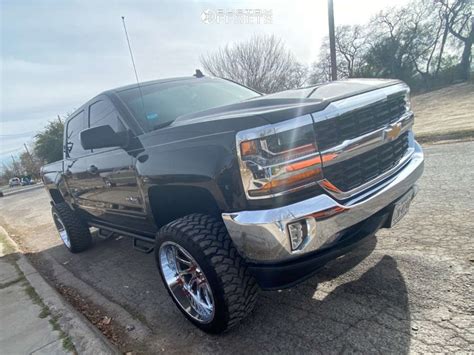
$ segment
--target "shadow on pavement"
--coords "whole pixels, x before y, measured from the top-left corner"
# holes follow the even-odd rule
[[[376,237],[369,239],[352,252],[330,263],[310,279],[295,288],[278,292],[265,292],[261,293],[255,312],[237,328],[221,336],[210,336],[199,331],[186,320],[172,302],[163,286],[156,269],[153,254],[142,254],[132,249],[130,239],[118,237],[105,240],[95,239],[93,248],[81,254],[70,254],[62,245],[31,255],[38,267],[54,282],[68,283],[65,276],[55,275],[54,266],[44,260],[46,254],[110,300],[120,305],[135,317],[151,328],[153,334],[142,348],[146,352],[164,351],[199,353],[230,353],[259,352],[311,353],[360,352],[407,353],[410,345],[410,316],[406,284],[393,257],[371,254],[376,245]],[[89,303],[95,301],[84,296]],[[139,346],[132,342],[128,347]]]

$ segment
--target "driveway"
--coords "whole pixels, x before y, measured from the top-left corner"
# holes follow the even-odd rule
[[[93,319],[93,313],[109,315],[115,328],[109,334],[123,351],[154,352],[159,351],[201,353],[300,353],[373,352],[386,353],[474,351],[474,299],[472,290],[474,253],[474,199],[472,187],[474,181],[474,142],[426,146],[426,171],[420,183],[421,189],[408,214],[394,229],[381,231],[353,252],[332,262],[306,282],[290,290],[262,293],[254,313],[237,328],[221,336],[208,336],[188,323],[173,304],[161,283],[152,254],[145,255],[134,250],[128,238],[94,239],[94,247],[79,255],[69,254],[61,244],[51,220],[48,198],[44,190],[34,190],[0,199],[0,224],[6,227],[48,279]]]

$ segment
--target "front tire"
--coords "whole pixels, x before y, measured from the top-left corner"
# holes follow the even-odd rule
[[[73,253],[79,253],[89,248],[93,242],[89,228],[69,206],[67,203],[63,202],[57,204],[52,207],[52,213],[53,219],[61,239],[66,247]]]
[[[238,253],[233,244],[222,221],[210,216],[199,214],[192,214],[176,220],[163,227],[157,234],[155,253],[157,264],[166,289],[182,313],[195,325],[204,331],[210,333],[221,333],[234,326],[249,314],[254,308],[259,290],[254,278],[248,272],[246,263]]]

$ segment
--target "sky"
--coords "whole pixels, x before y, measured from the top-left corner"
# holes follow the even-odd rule
[[[283,39],[286,45],[303,64],[310,64],[316,59],[322,39],[327,33],[327,0],[219,1],[161,0],[110,1],[68,0],[0,0],[1,28],[0,54],[1,74],[0,109],[0,163],[11,163],[11,155],[17,156],[24,150],[23,143],[31,145],[34,135],[50,121],[71,112],[86,101],[104,90],[133,83],[135,81],[120,16],[125,16],[140,81],[194,74],[195,68],[201,68],[199,57],[229,43],[246,40],[255,34],[273,34]],[[382,9],[406,3],[408,0],[334,0],[335,24],[363,24]],[[220,10],[235,13],[250,9],[252,14],[261,13],[260,23],[233,24],[233,18],[216,17]]]

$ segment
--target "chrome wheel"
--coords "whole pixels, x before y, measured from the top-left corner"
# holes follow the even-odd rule
[[[57,229],[60,237],[65,245],[69,248],[71,248],[71,244],[69,236],[63,223],[57,213],[53,213],[53,219]]]
[[[174,298],[182,309],[190,316],[201,323],[208,323],[213,320],[215,312],[215,306],[211,288],[207,279],[199,265],[189,253],[178,244],[171,242],[165,242],[160,246],[159,255],[160,267],[166,284]]]

